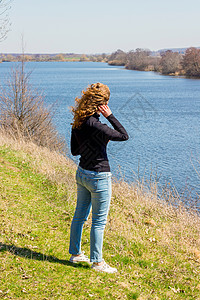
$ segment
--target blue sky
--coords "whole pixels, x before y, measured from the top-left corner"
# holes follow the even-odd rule
[[[13,0],[12,7],[9,14],[12,23],[10,31],[6,40],[0,44],[0,52],[21,52],[21,36],[23,33],[25,44],[25,52],[38,53],[67,53],[71,52],[78,53],[109,53],[119,49],[126,51],[138,48],[147,48],[154,50],[165,48],[200,46],[200,0],[194,0],[125,0],[53,0]]]

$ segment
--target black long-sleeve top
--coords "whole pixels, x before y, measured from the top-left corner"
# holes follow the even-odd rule
[[[121,124],[114,116],[113,114],[109,115],[106,119],[113,125],[114,129],[111,128],[105,124],[101,123],[99,120],[100,115],[96,111],[93,115],[86,118],[80,129],[72,129],[71,136],[71,152],[73,156],[80,155],[80,160],[79,164],[83,169],[96,171],[99,172],[110,172],[110,168],[106,150],[107,145],[109,140],[114,141],[124,141],[128,140],[129,136],[125,129]]]

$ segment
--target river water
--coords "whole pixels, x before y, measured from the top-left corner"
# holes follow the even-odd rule
[[[110,66],[104,63],[84,62],[32,62],[26,64],[26,70],[33,70],[30,78],[32,86],[43,93],[47,104],[55,103],[56,113],[54,120],[58,131],[65,136],[68,146],[70,146],[70,124],[72,117],[68,107],[74,104],[75,97],[81,95],[81,90],[85,88],[90,84],[96,82],[101,82],[109,86],[111,93],[109,105],[113,113],[128,131],[130,138],[125,142],[109,142],[108,147],[108,155],[111,167],[111,171],[117,178],[124,177],[128,182],[144,178],[148,180],[153,177],[161,185],[167,184],[174,185],[181,195],[187,191],[195,199],[200,192],[200,80],[196,79],[176,78],[162,75],[152,72],[145,72],[126,70],[122,67]],[[5,84],[4,80],[12,66],[17,63],[1,63],[0,68],[0,76],[1,84]],[[107,120],[101,115],[100,120],[108,124]],[[78,163],[78,158],[72,157],[69,152],[70,157]]]

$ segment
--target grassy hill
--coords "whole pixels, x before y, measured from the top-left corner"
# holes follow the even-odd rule
[[[114,274],[99,273],[92,269],[86,264],[71,265],[68,261],[70,256],[68,252],[70,224],[72,219],[76,201],[75,166],[73,162],[56,153],[51,152],[47,149],[38,147],[30,143],[17,142],[1,135],[0,140],[0,280],[0,298],[5,299],[128,299],[200,299],[200,218],[194,211],[187,212],[181,204],[175,208],[171,204],[170,195],[165,196],[166,200],[159,200],[156,195],[156,185],[149,191],[139,185],[128,185],[122,180],[113,182],[112,203],[105,232],[104,245],[104,258],[110,265],[118,268],[118,273]],[[82,247],[89,256],[89,238],[91,219],[85,224],[82,242]]]

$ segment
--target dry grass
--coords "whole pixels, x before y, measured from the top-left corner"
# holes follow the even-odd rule
[[[38,146],[34,143],[28,140],[28,142],[21,137],[20,139],[5,133],[4,130],[0,130],[0,147],[5,145],[11,147],[12,149],[22,151],[25,158],[27,158],[29,155],[34,157],[34,160],[32,162],[34,168],[38,171],[44,174],[51,180],[55,182],[62,183],[66,182],[69,177],[64,175],[68,175],[68,172],[72,173],[76,170],[76,165],[72,161],[56,151],[52,151],[45,147]]]
[[[164,198],[162,200],[158,199],[156,188],[147,191],[142,187],[138,188],[138,186],[130,185],[123,181],[113,183],[113,208],[119,219],[115,221],[115,228],[129,239],[134,239],[136,232],[131,230],[133,223],[134,224],[143,225],[147,233],[153,232],[155,237],[150,235],[150,240],[155,238],[157,243],[160,243],[176,255],[178,249],[184,251],[189,258],[198,260],[200,257],[200,217],[197,211],[186,209],[180,201],[178,206],[169,205]]]

